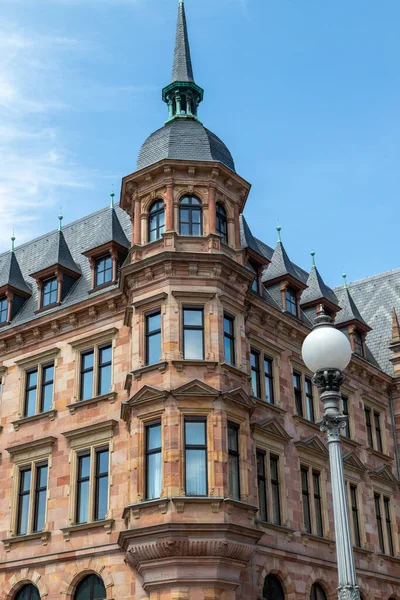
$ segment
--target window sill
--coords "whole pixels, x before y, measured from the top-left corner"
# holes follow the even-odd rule
[[[132,519],[139,519],[143,510],[150,509],[158,507],[161,513],[164,514],[167,512],[168,506],[170,499],[161,497],[154,499],[148,500],[144,500],[140,502],[125,506],[123,511],[122,518],[126,520],[129,518],[130,522]]]
[[[320,542],[322,543],[330,546],[332,552],[335,545],[335,541],[331,539],[312,534],[306,532],[302,532],[301,535],[304,544],[307,544],[309,540],[314,541]]]
[[[109,392],[111,393],[100,395],[101,396],[96,396],[87,400],[77,401],[71,404],[67,405],[67,409],[68,408],[71,415],[74,415],[77,409],[88,406],[95,403],[107,400],[111,403],[114,403],[116,398],[116,392]]]
[[[267,521],[257,520],[257,524],[264,528],[265,529],[269,529],[287,534],[290,537],[292,537],[296,530],[285,526],[272,523]]]
[[[363,445],[361,444],[355,440],[342,435],[341,433],[341,441],[343,444],[347,444],[352,447],[357,448],[361,447]]]
[[[227,513],[231,513],[233,507],[242,509],[247,510],[249,519],[252,519],[259,509],[259,507],[255,505],[239,500],[231,498],[224,498],[224,502],[227,506]]]
[[[22,542],[26,543],[27,542],[33,540],[41,539],[43,544],[46,546],[51,534],[48,530],[39,532],[23,535],[14,536],[1,540],[4,545],[4,547],[7,552],[11,550],[11,545],[16,544]]]
[[[209,504],[211,508],[213,513],[218,513],[220,509],[221,504],[224,500],[224,497],[194,496],[181,496],[177,497],[172,497],[173,502],[178,513],[183,513],[184,511],[185,504]]]
[[[168,361],[160,361],[160,362],[145,366],[131,371],[131,373],[134,377],[136,380],[140,380],[142,376],[142,374],[149,372],[158,370],[160,373],[164,373],[167,369],[168,365]]]
[[[18,431],[21,425],[39,420],[43,418],[47,418],[52,421],[55,419],[57,412],[55,409],[51,409],[51,410],[36,414],[32,416],[26,417],[21,418],[11,422],[13,426],[15,431]]]
[[[110,281],[90,289],[88,292],[89,295],[105,289],[116,285],[117,283],[117,281]]]
[[[209,372],[214,372],[218,364],[218,361],[212,361],[200,359],[184,359],[180,360],[172,360],[172,366],[173,364],[178,372],[183,371],[185,367],[206,367]]]
[[[381,553],[380,551],[377,555],[379,558],[379,560],[387,560],[400,564],[400,556],[393,556]]]
[[[273,411],[282,416],[287,413],[287,410],[276,404],[272,404],[255,396],[251,397],[256,401],[257,405],[257,406],[267,408]]]
[[[369,452],[375,456],[380,458],[386,461],[391,460],[391,456],[385,453],[379,451],[369,447],[367,448],[368,452]]]
[[[224,362],[220,365],[222,369],[225,369],[250,381],[251,380],[251,376],[246,372],[242,370],[237,367],[226,362]]]
[[[58,307],[61,306],[61,303],[57,302],[55,303],[53,303],[47,306],[42,307],[38,309],[33,313],[36,314],[34,315],[43,313]]]
[[[66,541],[69,541],[72,534],[76,532],[80,532],[89,530],[97,528],[104,528],[109,535],[111,532],[112,526],[114,522],[114,519],[107,519],[103,520],[95,521],[94,522],[72,525],[61,529],[62,532]]]
[[[374,553],[373,551],[367,548],[360,547],[356,546],[353,546],[353,551],[356,552],[361,553],[359,554],[369,555]]]
[[[293,420],[297,421],[303,424],[308,426],[313,429],[319,432],[320,432],[320,425],[317,423],[295,414],[294,416],[293,414]]]

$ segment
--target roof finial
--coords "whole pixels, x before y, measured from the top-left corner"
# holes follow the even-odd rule
[[[348,285],[347,287],[347,282],[346,277],[347,277],[346,273],[343,272],[342,275],[344,282],[344,288],[347,289]]]
[[[13,233],[11,239],[11,251],[14,252],[15,240],[16,239],[14,234],[14,230],[13,228]]]
[[[278,242],[281,242],[281,227],[279,224],[276,228],[278,233]]]
[[[61,231],[62,231],[62,222],[63,218],[62,211],[62,207],[60,207],[60,213],[58,217],[59,221],[59,225],[58,230]]]
[[[115,195],[114,190],[114,186],[112,186],[112,190],[110,194],[111,201],[110,202],[110,208],[114,208],[114,199]]]
[[[312,265],[313,267],[317,266],[315,264],[315,252],[313,249],[310,254],[311,254],[312,260]]]

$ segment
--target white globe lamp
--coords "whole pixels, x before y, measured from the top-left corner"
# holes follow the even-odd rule
[[[344,371],[350,362],[352,354],[350,343],[347,337],[340,331],[328,323],[321,323],[316,326],[306,338],[302,347],[302,356],[305,364],[314,373],[324,370],[333,370]]]

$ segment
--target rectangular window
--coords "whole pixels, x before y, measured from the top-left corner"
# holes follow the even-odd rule
[[[235,365],[235,335],[234,328],[235,322],[235,318],[225,313],[224,316],[224,343],[225,361],[231,365]]]
[[[301,470],[302,499],[303,507],[303,512],[304,526],[307,533],[311,533],[312,530],[311,527],[310,498],[309,490],[308,475],[308,467],[302,467]]]
[[[381,497],[379,494],[375,494],[374,497],[377,526],[379,545],[381,553],[385,554],[385,548],[383,531],[382,516],[380,503]]]
[[[204,310],[199,308],[183,308],[183,351],[184,359],[197,359],[204,360]]]
[[[312,475],[313,479],[313,484],[314,504],[316,523],[316,534],[321,537],[323,537],[322,505],[320,486],[320,473],[313,471]]]
[[[8,310],[8,300],[5,298],[0,298],[0,323],[5,323],[7,322]]]
[[[272,518],[272,522],[278,525],[282,524],[281,523],[280,494],[279,477],[279,457],[271,455],[270,458],[270,468],[272,504],[271,508]]]
[[[260,518],[263,521],[267,521],[267,507],[266,492],[267,494],[266,485],[265,463],[265,459],[266,453],[263,451],[257,450],[256,456],[257,460],[257,469],[258,491],[259,504]]]
[[[54,379],[54,362],[41,365],[26,371],[25,378],[24,411],[24,417],[29,417],[39,413],[51,410],[53,403]]]
[[[297,317],[298,316],[297,303],[297,298],[296,291],[292,288],[286,288],[285,294],[286,304],[286,311],[293,315]]]
[[[297,415],[303,417],[303,413],[302,390],[302,378],[301,374],[297,372],[293,372],[293,381],[295,401],[295,406]]]
[[[355,331],[353,335],[354,343],[355,353],[363,357],[364,355],[364,350],[362,336],[359,332]]]
[[[44,281],[43,280],[42,299],[42,307],[49,306],[57,302],[58,288],[58,283],[56,278],[52,278]]]
[[[162,468],[161,425],[160,421],[146,426],[146,499],[151,500],[149,499],[159,498],[161,494],[162,480]]]
[[[250,357],[251,369],[251,373],[252,389],[253,395],[259,398],[261,397],[260,372],[260,356],[259,352],[255,350],[251,350]]]
[[[208,491],[207,480],[207,452],[206,429],[206,419],[194,419],[185,419],[185,487],[187,496],[207,496]]]
[[[46,519],[46,506],[48,467],[47,463],[40,463],[20,468],[19,473],[19,486],[16,535],[24,535],[37,532],[42,531],[44,527]]]
[[[103,520],[107,517],[108,507],[109,483],[109,449],[107,445],[106,447],[94,448],[82,451],[77,454],[77,479],[76,496],[75,519],[77,524],[99,520]]]
[[[349,400],[347,396],[343,395],[341,395],[341,411],[343,415],[347,416],[346,426],[342,429],[342,433],[346,438],[350,439],[351,437],[350,433],[349,412]]]
[[[91,398],[109,393],[112,386],[112,344],[108,343],[88,349],[82,352],[80,356],[80,390],[79,394],[80,400],[87,400]]]
[[[271,404],[275,404],[274,392],[273,369],[273,360],[268,356],[264,354],[264,369],[265,391],[265,396],[266,402]]]
[[[228,423],[228,446],[229,468],[229,493],[231,498],[240,499],[240,482],[239,459],[239,442],[238,438],[239,428],[236,424]]]
[[[370,448],[374,447],[372,431],[371,414],[371,410],[367,407],[364,408],[366,424],[367,435],[368,445]]]
[[[380,422],[380,413],[374,410],[375,435],[376,437],[376,448],[379,452],[383,452],[382,436]]]
[[[146,324],[146,364],[149,365],[154,364],[159,362],[161,358],[161,311],[157,310],[150,313],[145,316]]]
[[[306,406],[306,418],[310,421],[315,422],[314,403],[313,392],[312,381],[310,377],[305,377],[305,384]]]
[[[112,261],[111,254],[97,259],[95,262],[95,287],[103,285],[112,281]]]
[[[359,520],[359,515],[357,499],[357,487],[354,485],[350,485],[351,514],[352,523],[353,539],[354,546],[361,547],[360,525]]]
[[[392,530],[390,510],[390,499],[387,497],[383,497],[385,517],[387,537],[389,554],[394,557],[394,550]]]
[[[257,274],[254,278],[254,279],[251,286],[251,290],[256,293],[259,293],[259,288],[258,277]]]

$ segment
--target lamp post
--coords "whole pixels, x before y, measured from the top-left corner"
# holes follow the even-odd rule
[[[321,390],[320,397],[324,407],[323,417],[320,423],[322,431],[328,433],[328,441],[335,529],[338,577],[338,600],[360,600],[360,593],[357,584],[346,494],[341,446],[340,430],[346,426],[347,416],[341,414],[339,408],[341,399],[340,388],[345,379],[342,372],[348,365],[351,359],[351,349],[350,344],[346,336],[332,325],[329,317],[323,312],[316,317],[314,327],[303,343],[302,354],[304,362],[309,369],[315,373],[313,380],[316,386]]]

